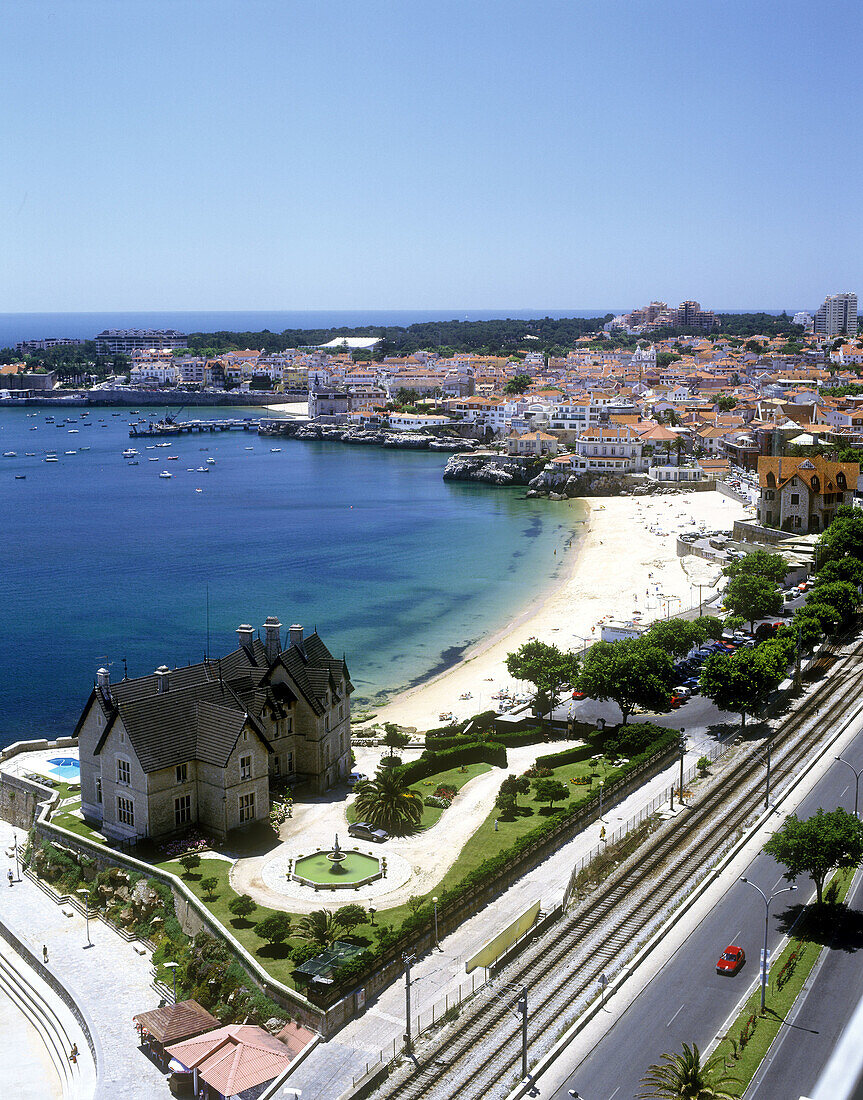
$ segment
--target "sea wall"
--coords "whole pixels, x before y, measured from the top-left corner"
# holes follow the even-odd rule
[[[274,422],[270,421],[261,430],[261,435],[310,441],[329,441],[355,445],[376,446],[385,448],[442,451],[458,451],[472,449],[476,444],[466,440],[443,436],[430,432],[392,432],[384,430],[363,430],[353,427],[347,428],[328,425],[313,421],[294,421]]]
[[[220,407],[267,406],[273,404],[308,400],[308,391],[286,392],[260,391],[200,392],[175,389],[140,391],[99,389],[78,391],[63,390],[28,398],[13,398],[3,401],[2,406],[16,407],[22,405],[44,407],[123,407],[135,408],[175,406],[196,407]]]

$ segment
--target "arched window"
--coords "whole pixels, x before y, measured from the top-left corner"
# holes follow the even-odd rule
[[[846,491],[847,486],[846,478],[843,471],[838,471],[836,478],[837,486],[841,491]]]
[[[810,482],[811,488],[814,493],[820,492],[820,481],[817,475],[813,475]]]
[[[776,479],[774,473],[771,471],[769,471],[766,479],[768,488],[775,488],[776,484]]]

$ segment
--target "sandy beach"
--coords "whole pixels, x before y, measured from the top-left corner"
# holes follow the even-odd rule
[[[390,722],[423,730],[441,725],[439,714],[451,712],[457,720],[497,705],[492,696],[503,688],[530,691],[530,686],[513,680],[505,668],[505,656],[533,637],[568,650],[578,650],[600,637],[602,619],[629,620],[639,611],[643,623],[698,606],[700,583],[705,602],[713,595],[720,576],[720,567],[696,556],[677,557],[676,534],[704,524],[707,530],[730,530],[734,520],[745,516],[743,506],[715,491],[648,497],[593,498],[586,502],[590,508],[589,523],[574,527],[577,536],[567,579],[539,605],[533,607],[481,643],[457,665],[434,679],[396,696],[376,712],[375,723]]]

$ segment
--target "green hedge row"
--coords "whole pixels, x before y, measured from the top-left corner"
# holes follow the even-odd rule
[[[488,739],[501,744],[513,747],[533,744],[546,740],[546,734],[538,726],[518,731],[497,731]],[[471,734],[447,735],[439,735],[430,731],[426,736],[426,748],[436,751],[440,751],[482,741],[483,737],[475,737]]]
[[[398,770],[407,783],[411,784],[456,766],[469,763],[484,762],[503,768],[507,766],[506,746],[494,741],[470,742],[461,746],[438,751],[426,750],[419,759],[401,766]]]
[[[594,744],[590,743],[567,749],[560,752],[537,757],[535,766],[553,768],[567,764],[580,762],[588,759],[597,753],[598,749]]]

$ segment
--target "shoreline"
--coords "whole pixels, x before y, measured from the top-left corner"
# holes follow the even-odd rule
[[[639,612],[643,624],[698,605],[698,583],[710,593],[721,575],[721,567],[694,556],[676,557],[676,532],[703,523],[709,529],[729,526],[744,514],[744,507],[715,491],[656,497],[583,498],[589,512],[583,537],[578,540],[565,578],[514,618],[474,645],[455,665],[415,686],[399,690],[375,711],[374,723],[391,722],[423,730],[444,724],[438,714],[452,713],[456,721],[496,706],[491,696],[502,689],[530,692],[531,686],[513,679],[505,668],[505,657],[533,637],[566,650],[579,650],[600,637],[602,619],[629,620]]]

